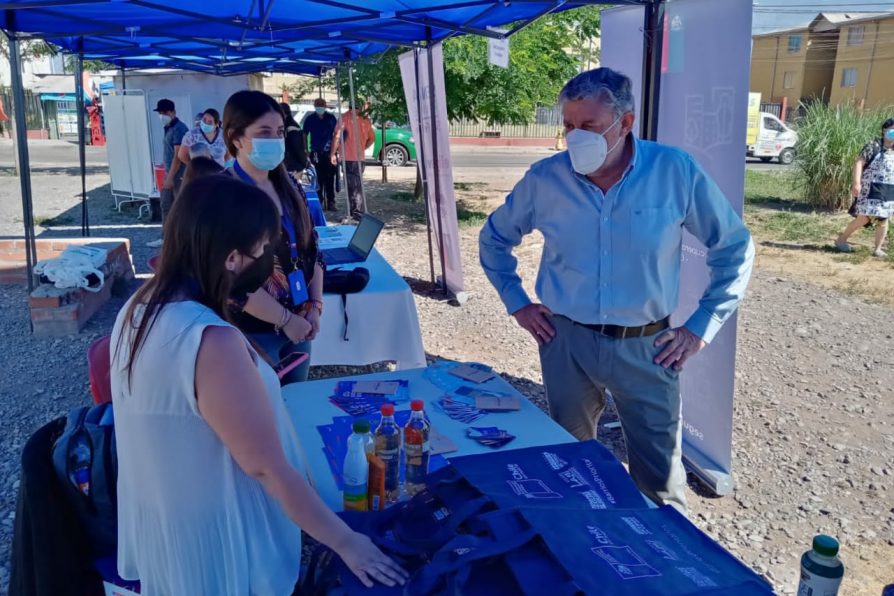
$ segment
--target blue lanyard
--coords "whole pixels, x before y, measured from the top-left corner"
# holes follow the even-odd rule
[[[284,204],[283,207],[283,213],[281,217],[281,223],[289,238],[289,247],[293,265],[297,268],[299,257],[297,249],[297,233],[293,222]],[[240,178],[245,182],[253,186],[257,186],[254,180],[242,169],[237,160],[234,162],[233,169]]]

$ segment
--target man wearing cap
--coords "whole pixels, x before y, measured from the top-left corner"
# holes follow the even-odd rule
[[[690,155],[676,148],[638,139],[631,133],[635,119],[631,79],[605,67],[582,73],[568,82],[560,93],[568,150],[534,163],[503,204],[489,218],[480,235],[480,262],[509,312],[538,342],[550,416],[581,441],[596,438],[596,425],[606,405],[607,391],[612,395],[626,441],[630,474],[642,492],[654,500],[686,512],[686,477],[681,458],[682,419],[679,372],[687,361],[711,342],[742,299],[753,267],[754,249],[749,232],[720,189]],[[709,280],[697,307],[680,326],[670,327],[669,318],[678,308],[684,229],[706,246]],[[524,289],[512,251],[535,228],[542,233],[545,242],[535,289],[541,303],[533,302]]]
[[[184,136],[188,133],[188,126],[177,118],[174,102],[168,99],[161,99],[154,110],[158,114],[164,128],[163,149],[164,163],[166,174],[160,194],[160,202],[161,220],[163,224],[165,218],[173,203],[176,190],[185,172],[185,166],[178,157],[179,149]],[[162,245],[162,239],[147,243],[147,246],[156,248]]]
[[[335,179],[337,172],[337,167],[330,162],[330,151],[332,143],[332,138],[338,122],[336,117],[331,113],[327,111],[326,101],[321,97],[314,101],[314,114],[307,116],[303,125],[304,132],[310,139],[311,160],[314,165],[317,176],[318,188],[321,203],[327,211],[335,211]]]

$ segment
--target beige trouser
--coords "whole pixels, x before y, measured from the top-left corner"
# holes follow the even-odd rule
[[[596,439],[596,426],[606,404],[606,390],[611,392],[619,416],[627,447],[630,474],[641,491],[657,503],[671,505],[686,514],[686,476],[681,457],[682,420],[678,373],[661,367],[652,361],[661,349],[653,346],[656,336],[615,339],[574,323],[565,317],[556,316],[551,319],[556,329],[556,337],[540,349],[541,363],[551,417],[579,440]]]

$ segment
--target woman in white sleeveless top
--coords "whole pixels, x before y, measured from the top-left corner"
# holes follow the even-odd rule
[[[115,409],[118,462],[118,571],[123,578],[141,580],[143,595],[291,595],[300,572],[301,529],[334,549],[363,582],[403,583],[406,573],[363,536],[351,531],[321,500],[302,475],[302,456],[283,403],[278,379],[268,363],[261,359],[239,331],[224,320],[227,298],[234,283],[257,288],[270,274],[272,255],[269,246],[279,232],[279,216],[266,194],[228,176],[214,176],[195,181],[184,189],[170,214],[158,273],[121,309],[113,331],[111,380]]]

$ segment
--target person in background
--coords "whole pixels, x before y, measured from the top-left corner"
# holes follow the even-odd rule
[[[335,211],[335,182],[337,174],[337,165],[332,163],[330,156],[334,132],[338,124],[338,119],[326,109],[326,101],[321,97],[314,101],[314,114],[307,117],[304,122],[304,132],[310,137],[310,158],[316,170],[318,190],[323,207],[328,211]]]
[[[228,152],[220,130],[220,114],[216,109],[210,108],[202,113],[198,125],[183,137],[179,151],[179,158],[182,163],[187,164],[195,157],[204,156],[211,158],[223,168],[229,158]]]
[[[883,258],[887,256],[884,246],[887,236],[889,219],[894,215],[894,118],[890,118],[883,123],[881,128],[882,134],[880,139],[875,139],[864,146],[854,165],[852,192],[855,201],[850,211],[855,218],[846,228],[836,240],[836,248],[842,252],[852,252],[848,240],[855,231],[874,222],[876,226],[874,247],[872,253],[876,257]]]
[[[596,439],[596,426],[606,405],[606,390],[613,396],[627,445],[630,473],[640,490],[654,501],[686,511],[686,476],[681,457],[682,421],[679,370],[716,335],[742,299],[753,267],[754,249],[750,234],[724,194],[691,156],[676,148],[638,139],[631,133],[635,121],[632,82],[625,75],[603,67],[574,76],[560,92],[568,150],[534,163],[503,204],[490,217],[480,233],[480,262],[511,316],[538,342],[550,416],[580,440]],[[678,305],[684,229],[706,245],[710,280],[698,308],[681,327],[670,328],[669,318]],[[544,248],[535,291],[543,304],[532,302],[522,284],[513,250],[535,228],[544,235]]]
[[[11,138],[11,128],[9,128],[9,118],[5,111],[3,103],[2,98],[0,98],[0,137],[4,137]]]
[[[300,126],[295,120],[292,113],[291,108],[288,104],[283,102],[280,106],[283,115],[285,126],[285,154],[284,165],[286,169],[297,183],[301,174],[307,166],[307,142],[303,132]]]
[[[192,158],[189,162],[186,169],[181,186],[181,189],[190,183],[201,178],[216,174],[222,173],[224,169],[219,163],[210,157],[204,156],[198,156]]]
[[[173,206],[159,271],[121,308],[113,328],[110,377],[115,406],[118,467],[117,499],[118,527],[117,569],[121,577],[140,581],[142,594],[292,594],[300,575],[302,530],[333,549],[364,584],[404,584],[407,573],[377,548],[366,536],[353,531],[323,503],[304,477],[305,459],[286,411],[276,373],[228,320],[227,299],[234,284],[254,290],[266,281],[273,267],[273,247],[280,233],[279,213],[263,191],[226,175],[215,175],[189,183]]]
[[[283,164],[285,152],[285,123],[280,106],[269,96],[259,91],[240,91],[229,97],[224,110],[224,135],[229,152],[237,158],[229,174],[262,190],[276,207],[281,219],[281,234],[273,244],[274,271],[260,288],[247,289],[236,285],[231,296],[232,320],[275,362],[294,352],[311,352],[311,342],[318,332],[323,309],[322,292],[324,268],[304,191],[301,186],[293,183]],[[309,360],[288,373],[282,380],[283,384],[307,380]]]
[[[164,128],[163,147],[163,157],[166,174],[160,193],[160,218],[163,225],[167,214],[173,205],[176,189],[179,185],[185,170],[179,156],[179,151],[183,138],[188,131],[187,126],[177,118],[174,102],[168,99],[161,99],[154,110],[158,115]],[[154,248],[160,247],[163,242],[162,238],[148,243],[147,246]]]
[[[339,150],[345,165],[346,182],[351,218],[355,221],[359,221],[362,215],[366,210],[366,204],[362,184],[364,152],[374,143],[375,137],[371,122],[356,106],[352,106],[349,110],[342,115],[335,130],[330,151],[330,162],[333,166],[337,166]]]

